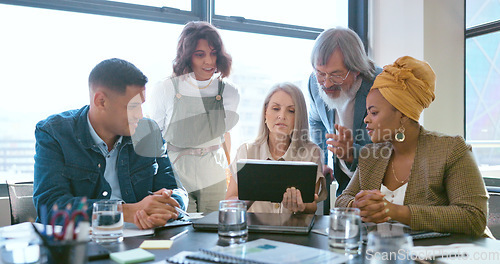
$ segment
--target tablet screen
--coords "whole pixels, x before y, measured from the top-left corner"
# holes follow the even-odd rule
[[[310,203],[314,201],[315,188],[317,171],[317,164],[312,162],[286,161],[254,160],[245,159],[237,161],[237,167],[238,195],[240,200],[260,201],[281,202],[284,194],[287,188],[292,187],[299,189],[302,195],[302,199],[304,203]]]

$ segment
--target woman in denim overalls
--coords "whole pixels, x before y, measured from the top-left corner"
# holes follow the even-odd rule
[[[225,50],[221,39],[215,27],[205,22],[188,22],[182,32],[179,39],[176,58],[173,63],[174,75],[162,81],[155,86],[148,100],[150,104],[151,116],[161,128],[163,137],[167,143],[167,150],[176,175],[189,194],[189,200],[188,212],[203,212],[207,213],[218,210],[219,201],[224,199],[226,188],[226,178],[225,169],[227,168],[229,148],[225,141],[225,137],[229,137],[228,131],[239,121],[236,111],[239,100],[239,94],[237,90],[226,78],[230,72],[232,60]]]

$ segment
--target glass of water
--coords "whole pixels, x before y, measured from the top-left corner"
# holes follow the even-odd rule
[[[390,233],[377,231],[373,231],[368,234],[368,238],[366,250],[366,260],[371,264],[408,264],[413,263],[410,251],[413,246],[413,241],[411,236],[406,233]]]
[[[236,238],[241,237],[247,236],[248,232],[247,223],[247,212],[246,205],[243,201],[235,200],[222,200],[219,204],[219,217],[218,232],[219,236],[224,237]]]
[[[362,241],[361,232],[361,223],[360,210],[357,208],[334,208],[330,210],[329,242],[330,249],[333,251],[346,254],[360,254]]]
[[[102,200],[96,202],[93,204],[92,225],[92,238],[95,242],[100,243],[114,243],[123,241],[123,227],[124,223],[123,216],[123,201],[119,200]]]

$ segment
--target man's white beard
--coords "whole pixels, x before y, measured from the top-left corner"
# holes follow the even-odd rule
[[[329,97],[325,91],[323,89],[323,85],[322,85],[318,83],[318,91],[321,98],[326,104],[329,110],[336,109],[342,106],[355,97],[356,90],[351,87],[347,90],[341,89],[340,92],[339,96],[337,98],[333,98]]]

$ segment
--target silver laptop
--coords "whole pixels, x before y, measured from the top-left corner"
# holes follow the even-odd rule
[[[276,213],[247,213],[247,223],[249,232],[283,233],[302,234],[308,234],[313,226],[315,218],[315,214],[298,214]],[[193,223],[193,228],[197,230],[208,230],[215,231],[218,227],[218,211],[210,213],[201,219],[191,220]]]

